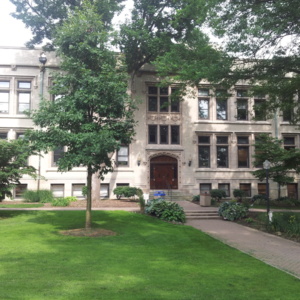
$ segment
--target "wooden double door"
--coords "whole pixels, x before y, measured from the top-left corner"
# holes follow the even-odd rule
[[[158,156],[151,159],[150,164],[150,189],[178,189],[178,164],[177,159],[166,155],[161,155],[163,156]]]

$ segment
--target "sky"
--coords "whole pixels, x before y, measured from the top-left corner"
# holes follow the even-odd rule
[[[14,5],[8,0],[0,0],[0,46],[24,46],[25,42],[29,40],[31,36],[30,30],[25,28],[25,25],[20,21],[13,18],[10,13],[14,12]]]
[[[31,36],[31,32],[30,29],[26,28],[24,24],[19,20],[13,18],[10,14],[15,11],[15,6],[8,0],[0,0],[0,46],[18,46],[22,47],[26,42],[30,40]],[[132,6],[132,1],[128,0],[126,5],[127,11],[122,14],[121,17],[117,18],[116,23],[117,25],[121,19],[125,20],[124,19],[125,16],[128,16],[128,11]]]

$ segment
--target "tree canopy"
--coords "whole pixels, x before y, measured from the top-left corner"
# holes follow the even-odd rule
[[[298,0],[237,0],[233,1],[221,0],[214,0],[210,2],[211,7],[209,23],[215,34],[222,39],[222,43],[224,51],[236,59],[233,64],[231,76],[233,83],[240,79],[246,79],[255,87],[252,92],[262,95],[268,95],[265,105],[262,109],[268,108],[269,118],[278,108],[284,113],[290,115],[291,123],[298,123],[300,120],[300,108],[298,98],[300,83],[300,31],[299,20],[300,8]]]
[[[6,197],[12,197],[11,191],[15,186],[16,184],[20,184],[20,180],[22,176],[26,174],[34,177],[36,175],[34,167],[28,165],[28,157],[33,153],[29,146],[28,142],[22,139],[13,140],[9,141],[0,139],[0,202]]]
[[[31,131],[29,137],[38,150],[53,150],[58,147],[64,147],[65,151],[58,163],[58,171],[70,171],[73,167],[87,166],[87,173],[88,201],[86,227],[91,227],[90,213],[91,209],[91,180],[92,174],[98,173],[100,177],[112,170],[112,164],[109,154],[117,150],[121,144],[129,144],[134,134],[134,124],[133,115],[134,105],[127,93],[127,74],[121,58],[112,51],[109,46],[111,36],[100,19],[95,7],[85,1],[84,8],[75,10],[57,31],[54,40],[54,44],[57,48],[57,54],[63,59],[60,67],[61,71],[53,75],[53,85],[50,93],[54,96],[53,101],[46,100],[42,101],[38,110],[31,113],[32,120],[40,129]]]

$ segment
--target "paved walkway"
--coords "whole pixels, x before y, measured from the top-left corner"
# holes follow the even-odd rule
[[[186,224],[198,229],[223,242],[266,263],[282,270],[300,279],[300,244],[269,234],[231,222],[218,219],[194,220],[188,220]],[[209,210],[212,208],[200,206],[187,201],[179,201],[179,204],[186,210]],[[85,210],[85,208],[67,208],[50,207],[48,208],[25,208],[13,209],[16,210]],[[93,210],[115,210],[138,211],[138,208],[116,208],[112,207],[110,208],[93,208]],[[13,210],[10,208],[0,208],[0,210]]]
[[[228,221],[220,219],[209,219],[207,220],[188,220],[186,224],[198,229],[223,242],[268,264],[291,274],[300,279],[300,244],[277,236],[266,233]],[[178,203],[186,210],[199,210],[199,206],[193,203],[183,202]],[[209,208],[203,207],[202,210],[206,210]]]

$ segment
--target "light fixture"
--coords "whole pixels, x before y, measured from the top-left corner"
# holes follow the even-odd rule
[[[39,62],[44,66],[45,65],[47,61],[47,56],[46,58],[45,52],[42,52],[39,57]]]
[[[192,159],[193,158],[189,157],[188,162],[188,166],[190,167],[192,163]]]
[[[140,166],[141,162],[141,158],[139,156],[137,160],[137,165]]]

